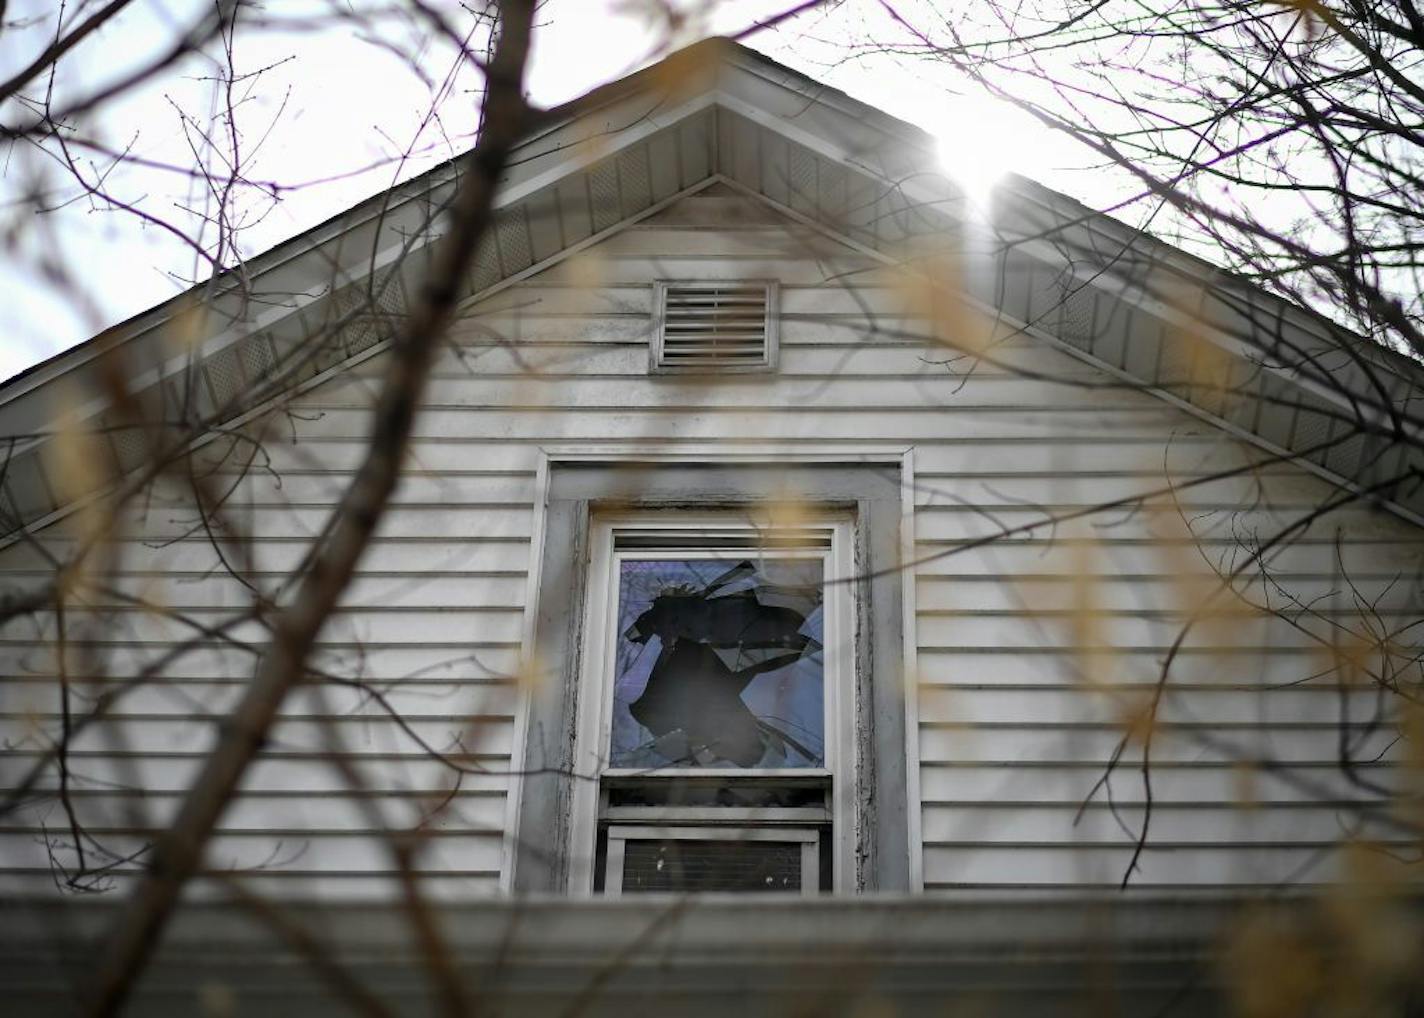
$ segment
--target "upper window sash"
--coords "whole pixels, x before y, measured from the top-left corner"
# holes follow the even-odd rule
[[[617,550],[615,541],[608,596],[611,621],[602,724],[603,748],[608,753],[603,770],[641,768],[657,774],[702,773],[714,768],[747,775],[834,768],[826,750],[832,725],[831,708],[826,696],[825,631],[812,635],[804,630],[816,615],[825,620],[824,596],[829,566],[825,552],[768,549],[764,554],[741,549]],[[744,733],[755,745],[740,748],[761,753],[762,762],[733,763],[735,749],[728,744],[721,756],[725,763],[662,763],[656,749],[644,749],[636,760],[628,738],[637,732],[652,733],[651,718],[633,716],[639,705],[664,719],[686,705],[685,699],[664,675],[661,695],[654,688],[657,667],[669,651],[663,630],[677,626],[665,613],[682,609],[694,614],[689,621],[715,628],[740,623],[748,603],[740,592],[782,580],[781,594],[794,600],[813,587],[816,600],[785,613],[778,605],[763,609],[754,593],[751,599],[771,617],[754,621],[769,626],[743,648],[708,644],[672,651],[685,657],[681,668],[726,673],[726,679],[784,661],[748,678],[744,688],[728,698],[715,681],[703,685],[701,710],[704,720],[722,714],[728,729],[744,719],[755,731]],[[659,581],[685,584],[686,596],[662,594],[648,601],[636,584]],[[619,691],[626,673],[630,687],[643,680],[637,701],[620,710]],[[686,746],[689,753],[717,758],[715,738]],[[788,668],[796,670],[775,683],[761,681]],[[736,574],[743,561],[758,570],[750,576]],[[717,563],[712,569],[687,569],[698,562]],[[820,711],[804,701],[807,696],[820,697]],[[717,593],[717,583],[725,581],[727,594]],[[628,635],[636,626],[644,628],[632,639]],[[795,632],[775,628],[796,624]],[[620,657],[631,658],[626,670]]]

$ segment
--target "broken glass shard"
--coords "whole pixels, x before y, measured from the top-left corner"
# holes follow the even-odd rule
[[[722,767],[755,768],[818,767],[824,765],[824,687],[822,642],[823,563],[818,559],[742,560],[639,558],[620,561],[617,645],[609,765],[616,767]]]

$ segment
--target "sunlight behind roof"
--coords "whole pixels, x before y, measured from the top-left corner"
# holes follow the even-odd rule
[[[931,129],[938,141],[937,150],[941,166],[963,190],[971,207],[980,212],[988,210],[995,186],[1010,171],[1032,176],[1033,163],[1043,155],[1044,130],[1033,118],[1012,105],[984,93],[967,91],[956,95],[947,95],[939,100]]]

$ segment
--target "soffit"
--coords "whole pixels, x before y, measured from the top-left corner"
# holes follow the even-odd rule
[[[895,264],[906,265],[967,296],[996,320],[990,344],[977,337],[971,349],[992,357],[992,341],[1027,333],[1052,340],[1233,430],[1361,487],[1404,471],[1417,444],[1359,432],[1359,419],[1417,428],[1411,404],[1420,379],[1418,365],[1348,337],[1257,289],[1209,276],[1204,264],[1028,182],[1014,180],[990,222],[965,220],[959,194],[934,168],[926,135],[738,46],[712,40],[594,93],[521,145],[504,177],[496,220],[465,281],[470,301],[479,300],[636,221],[712,180],[722,179]],[[265,385],[274,395],[306,387],[384,346],[397,327],[424,272],[457,171],[453,163],[376,198],[253,261],[210,305],[196,340],[175,351],[170,336],[185,324],[181,297],[118,327],[0,388],[0,413],[6,435],[43,435],[69,410],[104,433],[96,489],[144,461],[144,443],[113,418],[89,368],[104,351],[120,349],[133,364],[162,366],[134,376],[147,404],[211,415]],[[59,486],[37,440],[21,440],[5,474],[2,505],[13,519],[32,524],[60,510]],[[1284,362],[1262,336],[1303,352],[1304,371]],[[1421,492],[1386,492],[1400,505],[1424,514]]]

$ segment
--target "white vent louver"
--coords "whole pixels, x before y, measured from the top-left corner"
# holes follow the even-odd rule
[[[819,856],[820,833],[812,828],[753,828],[630,826],[615,825],[608,828],[604,890],[610,896],[634,893],[744,892],[786,892],[813,895],[820,889]]]
[[[654,324],[652,363],[654,371],[767,371],[775,366],[777,348],[776,325],[776,283],[763,281],[659,282],[655,283]]]

